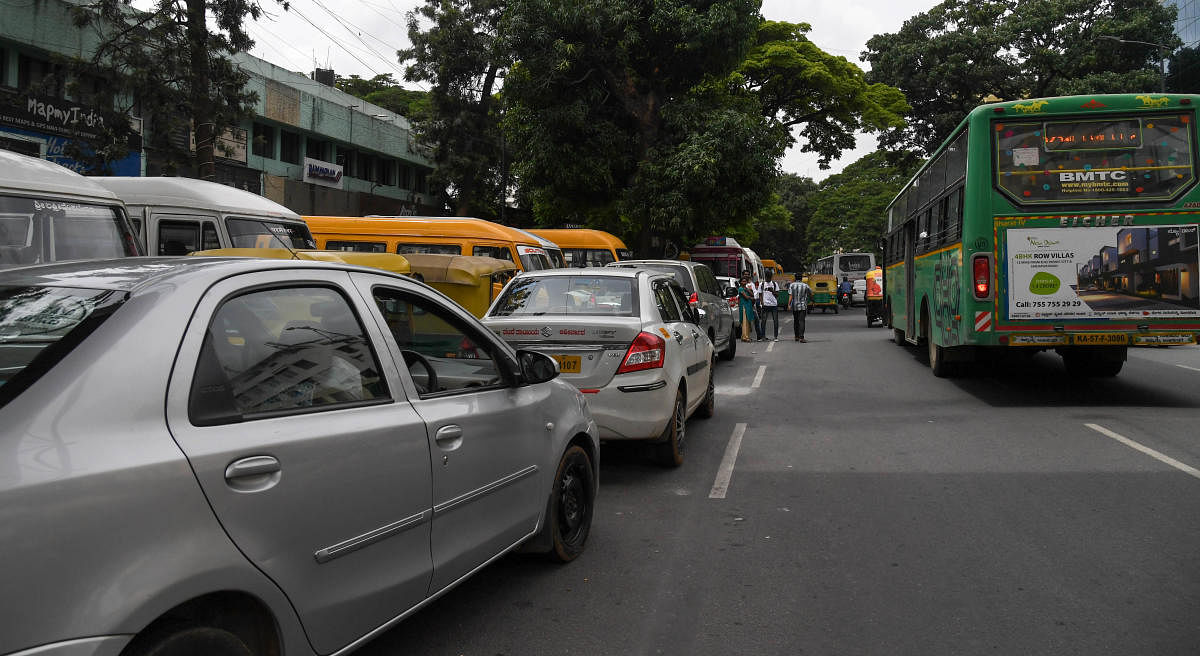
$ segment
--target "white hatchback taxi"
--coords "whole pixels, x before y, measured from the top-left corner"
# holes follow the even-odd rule
[[[596,268],[545,270],[525,273],[513,279],[482,320],[486,326],[515,347],[545,353],[558,361],[562,379],[574,384],[584,393],[602,440],[649,440],[656,443],[657,459],[666,466],[679,466],[683,462],[687,420],[693,413],[710,418],[715,410],[714,372],[715,358],[713,344],[697,324],[686,295],[671,275],[658,271]]]

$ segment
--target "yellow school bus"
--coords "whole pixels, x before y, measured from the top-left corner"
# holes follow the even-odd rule
[[[618,237],[607,232],[590,229],[534,229],[529,231],[557,244],[562,250],[567,266],[574,267],[603,266],[611,262],[628,259],[632,259],[632,253]]]
[[[459,255],[487,257],[510,261],[523,271],[547,269],[553,266],[544,248],[535,238],[515,229],[482,219],[461,217],[352,217],[304,216],[305,220],[316,240],[318,248],[339,251]]]

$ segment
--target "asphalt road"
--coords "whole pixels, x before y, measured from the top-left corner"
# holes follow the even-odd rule
[[[504,558],[362,649],[362,655],[512,655],[1003,654],[1200,654],[1200,470],[1200,348],[1135,349],[1119,378],[1084,382],[1066,377],[1059,357],[1041,353],[1024,365],[949,380],[933,378],[919,352],[892,344],[887,328],[866,328],[861,307],[847,313],[810,316],[806,344],[794,343],[787,323],[777,343],[740,344],[736,360],[718,367],[718,408],[714,419],[689,421],[686,464],[676,471],[654,467],[636,445],[606,445],[602,454],[601,492],[587,552],[564,567],[523,556]]]

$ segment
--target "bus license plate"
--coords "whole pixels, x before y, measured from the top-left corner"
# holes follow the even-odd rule
[[[551,357],[558,362],[560,373],[581,373],[581,356],[573,355],[552,355]]]
[[[1087,334],[1076,334],[1072,336],[1072,344],[1077,345],[1126,345],[1128,342],[1128,336],[1123,333],[1089,333]]]

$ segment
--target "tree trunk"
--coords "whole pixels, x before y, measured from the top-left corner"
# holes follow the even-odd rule
[[[186,0],[187,12],[187,34],[190,57],[190,101],[193,127],[196,144],[196,166],[199,179],[210,180],[215,179],[215,144],[216,134],[213,113],[209,96],[210,76],[208,61],[208,34],[206,22],[206,0]]]

